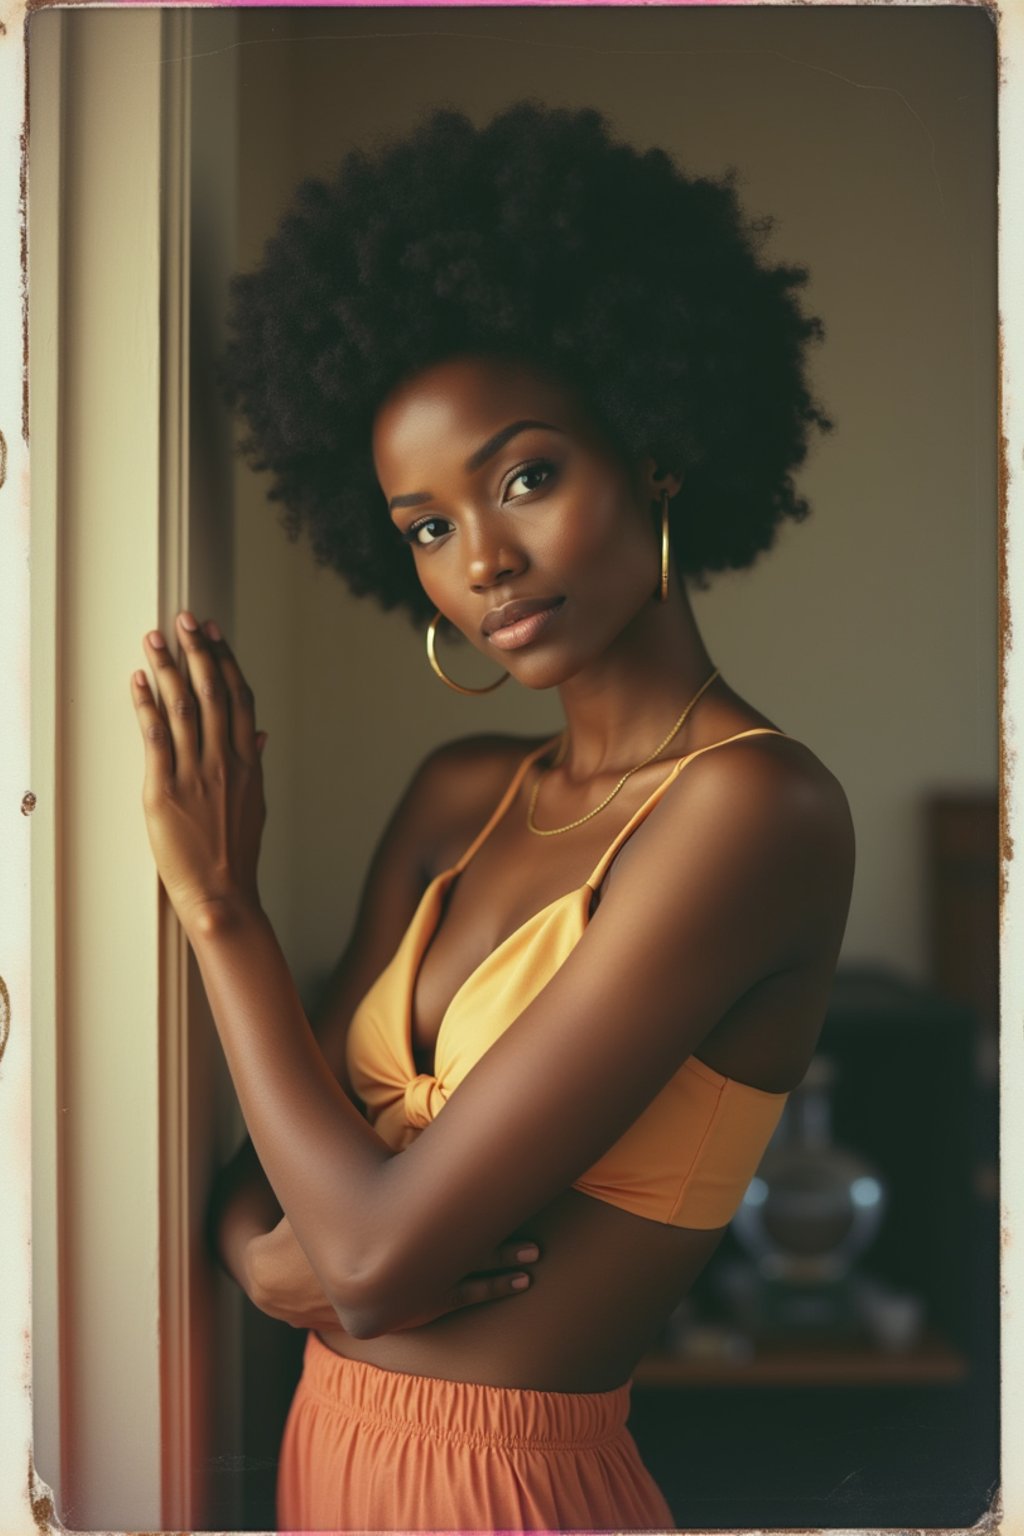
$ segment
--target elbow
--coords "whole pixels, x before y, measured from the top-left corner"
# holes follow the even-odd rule
[[[340,1324],[346,1333],[355,1338],[372,1339],[392,1330],[394,1326],[387,1303],[387,1292],[379,1271],[371,1266],[346,1272],[331,1284],[328,1297]]]
[[[351,1337],[358,1339],[373,1339],[388,1331],[373,1312],[363,1309],[354,1310],[335,1305],[335,1311],[341,1328]]]
[[[342,1295],[332,1293],[330,1300],[340,1326],[346,1334],[358,1339],[372,1339],[388,1331],[381,1312],[371,1298],[361,1298],[349,1291]]]
[[[345,1332],[359,1339],[371,1339],[411,1327],[424,1316],[428,1290],[421,1259],[400,1245],[389,1244],[356,1264],[352,1262],[329,1292],[330,1301]],[[445,1309],[434,1307],[434,1316]]]

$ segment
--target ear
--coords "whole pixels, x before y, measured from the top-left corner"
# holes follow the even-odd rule
[[[681,475],[661,465],[653,456],[647,455],[638,462],[638,488],[645,498],[656,504],[660,504],[663,494],[667,491],[670,500],[678,494],[682,484]]]

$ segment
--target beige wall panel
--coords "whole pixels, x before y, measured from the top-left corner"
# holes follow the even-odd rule
[[[159,1062],[157,881],[141,815],[142,744],[131,706],[129,673],[141,661],[140,638],[157,614],[159,507],[160,18],[156,12],[66,15],[65,121],[76,125],[64,138],[61,421],[56,636],[58,947],[57,1017],[60,1077],[62,1498],[61,1519],[86,1530],[154,1528],[160,1523],[161,1470],[159,1348]]]

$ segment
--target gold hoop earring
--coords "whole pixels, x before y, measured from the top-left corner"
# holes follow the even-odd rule
[[[660,602],[666,602],[668,595],[669,571],[669,497],[667,491],[662,491],[662,528]]]
[[[437,658],[436,651],[436,641],[437,629],[442,617],[439,609],[431,621],[426,633],[426,647],[428,660],[434,672],[451,689],[465,695],[479,695],[489,693],[508,680],[510,673],[507,671],[494,682],[483,687],[467,687],[457,683],[446,675]]]

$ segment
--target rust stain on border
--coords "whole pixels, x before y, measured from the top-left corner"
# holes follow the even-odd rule
[[[0,1061],[5,1051],[10,1031],[10,999],[8,989],[2,976],[0,976]]]
[[[57,1517],[50,1492],[43,1493],[39,1488],[34,1466],[31,1449],[30,1448],[28,1466],[28,1492],[34,1523],[41,1536],[51,1536],[52,1532],[64,1529]]]

